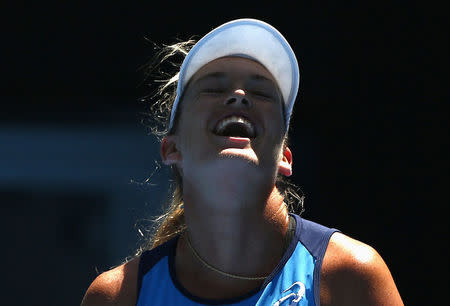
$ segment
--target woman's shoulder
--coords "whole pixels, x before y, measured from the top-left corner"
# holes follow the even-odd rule
[[[379,305],[383,304],[396,305],[402,305],[401,299],[392,276],[386,264],[380,254],[371,246],[336,231],[331,237],[323,261],[321,272],[321,283],[320,287],[321,295],[321,304],[328,305],[333,303],[348,305]]]
[[[89,287],[85,295],[81,304],[83,306],[100,305],[135,305],[137,298],[137,287],[139,264],[140,257],[136,257],[121,265],[100,274],[96,278]]]

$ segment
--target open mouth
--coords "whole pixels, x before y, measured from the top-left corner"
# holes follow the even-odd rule
[[[214,134],[220,136],[229,137],[256,138],[256,131],[254,125],[247,119],[241,116],[232,115],[221,120],[217,123],[213,131]]]

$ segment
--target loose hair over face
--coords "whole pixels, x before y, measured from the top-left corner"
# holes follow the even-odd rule
[[[172,70],[179,71],[183,59],[194,45],[196,41],[191,39],[160,48],[149,64],[145,66],[145,70],[146,78],[155,78],[155,82],[160,83],[154,93],[143,98],[142,101],[150,103],[149,111],[143,121],[144,124],[155,137],[160,141],[164,136],[175,133],[182,107],[181,102],[176,113],[172,130],[168,131],[171,109],[176,96],[176,92],[178,77],[178,73],[172,74],[166,70]],[[137,255],[147,249],[151,249],[173,238],[183,232],[186,228],[184,217],[182,178],[175,166],[171,166],[171,171],[173,182],[171,189],[167,207],[165,212],[155,220],[155,226],[152,234],[137,251]],[[284,198],[284,202],[287,207],[289,212],[300,214],[304,211],[304,196],[300,189],[287,178],[279,174],[276,181],[276,186],[280,193]],[[284,140],[284,147],[288,146],[288,137],[286,133]]]

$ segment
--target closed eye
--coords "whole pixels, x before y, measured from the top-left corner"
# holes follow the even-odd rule
[[[266,100],[273,100],[274,98],[272,94],[266,92],[254,91],[253,90],[252,94],[257,97],[262,98]]]
[[[221,88],[206,88],[201,90],[201,93],[210,94],[221,94],[225,92],[225,90]]]

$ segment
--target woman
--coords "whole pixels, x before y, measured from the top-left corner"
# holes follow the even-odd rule
[[[380,256],[374,249],[335,230],[304,219],[288,211],[286,190],[282,188],[280,177],[291,176],[293,155],[287,144],[287,133],[300,79],[297,61],[291,47],[278,31],[266,23],[252,19],[240,19],[226,23],[207,34],[187,53],[179,72],[168,84],[176,84],[176,96],[169,105],[170,117],[167,122],[168,127],[161,140],[161,156],[163,163],[172,168],[179,184],[174,193],[172,204],[149,247],[131,261],[98,276],[90,286],[83,300],[82,305],[195,305],[207,304],[266,305],[403,305],[389,270]]]

